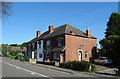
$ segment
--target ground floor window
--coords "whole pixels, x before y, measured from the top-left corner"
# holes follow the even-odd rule
[[[60,57],[60,53],[58,52],[54,52],[54,56],[53,54],[54,58],[53,56],[54,59],[59,59]]]
[[[42,53],[41,54],[40,52],[39,57],[42,58]]]
[[[85,58],[88,59],[88,52],[85,52]]]

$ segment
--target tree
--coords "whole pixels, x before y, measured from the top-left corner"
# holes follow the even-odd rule
[[[10,53],[10,49],[11,47],[7,44],[2,44],[1,47],[3,56],[8,57],[6,56]]]
[[[5,16],[9,16],[11,13],[11,2],[4,2],[0,1],[0,18],[4,18]]]
[[[20,47],[23,48],[25,47],[26,49],[27,47],[28,42],[25,42],[21,44]]]
[[[119,62],[120,64],[120,14],[115,12],[116,13],[112,13],[107,24],[107,28],[105,34],[105,38],[99,41],[101,42],[99,42],[101,45],[101,50],[99,51],[101,51],[103,56],[105,56],[109,57],[113,59],[113,61],[118,63]]]

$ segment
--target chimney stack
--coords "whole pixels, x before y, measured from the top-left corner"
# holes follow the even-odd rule
[[[89,36],[90,36],[90,31],[88,27],[86,30],[86,35]]]
[[[36,37],[39,37],[40,35],[40,31],[39,29],[36,33]]]
[[[49,33],[53,32],[54,30],[53,25],[49,25]]]

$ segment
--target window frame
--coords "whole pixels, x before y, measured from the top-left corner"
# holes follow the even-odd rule
[[[46,46],[50,46],[51,42],[52,41],[48,40],[46,42]]]
[[[85,41],[83,39],[82,41],[82,46],[86,45],[85,44]]]
[[[85,59],[88,59],[88,52],[85,52]]]
[[[62,47],[63,45],[63,40],[58,40],[58,47]]]
[[[42,53],[39,53],[39,58],[43,58]]]

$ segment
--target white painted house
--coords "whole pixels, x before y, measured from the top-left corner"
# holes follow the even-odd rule
[[[28,43],[27,51],[29,60],[31,61],[29,62],[40,62],[44,61],[44,53],[43,44],[43,42],[44,44],[43,39],[48,33],[46,32],[42,34],[40,34],[40,31],[37,31],[36,37],[30,41]]]
[[[37,61],[39,62],[40,61],[44,61],[44,57],[43,46],[43,40],[39,40],[38,42],[37,40]]]

